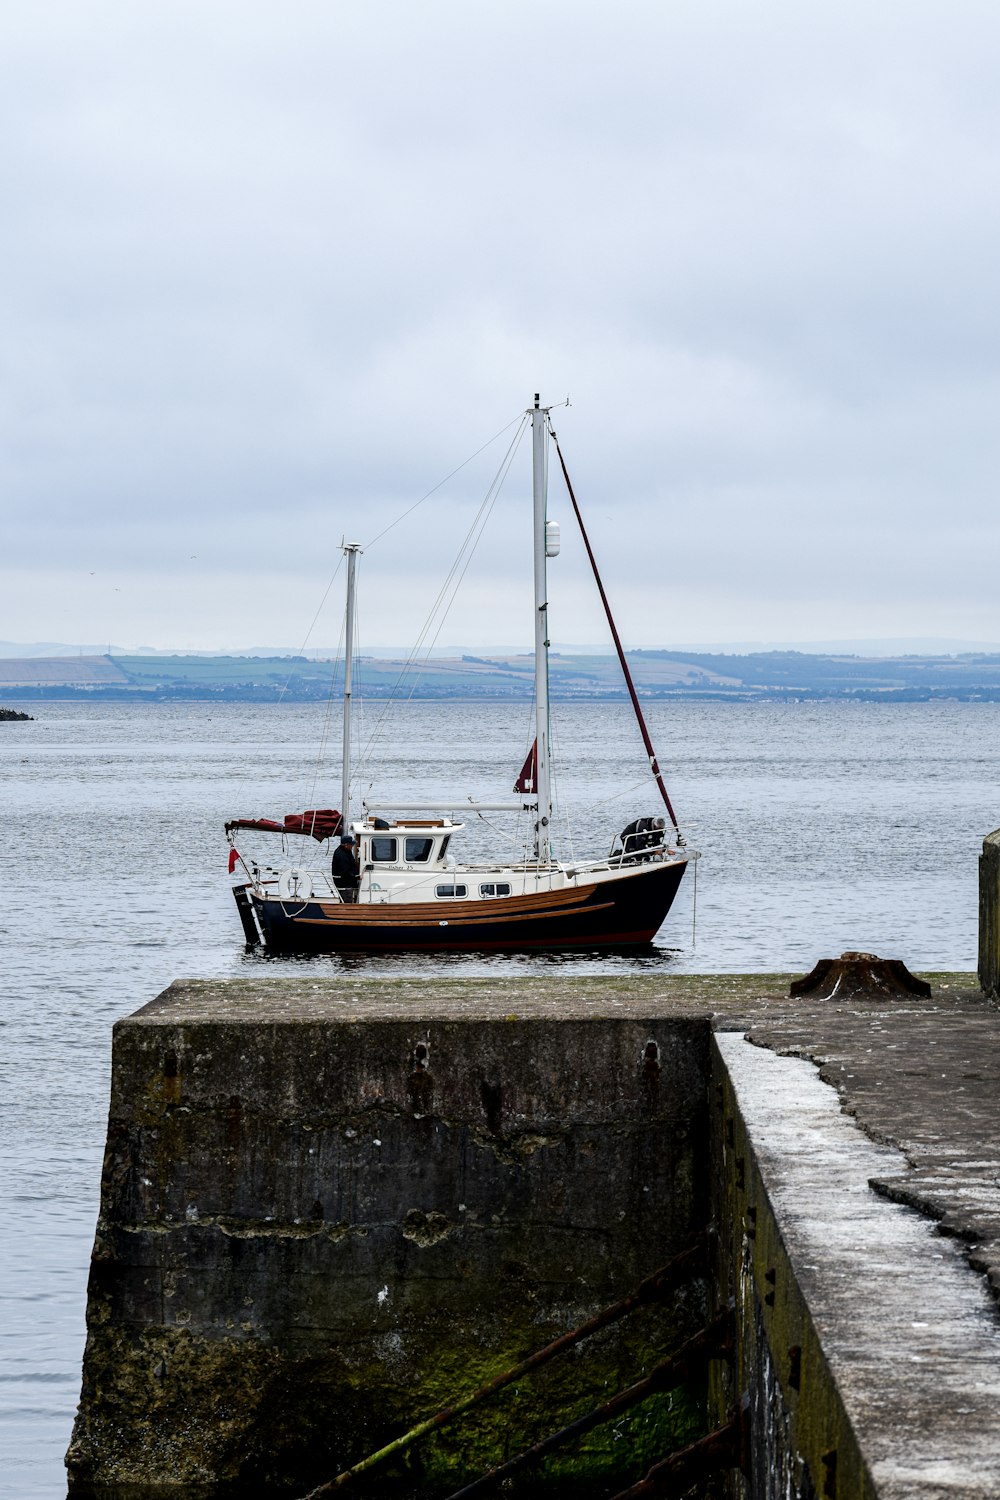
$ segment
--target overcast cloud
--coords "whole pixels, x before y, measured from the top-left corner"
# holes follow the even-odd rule
[[[364,543],[542,393],[573,404],[555,418],[628,643],[884,636],[998,638],[1000,264],[1000,9],[985,0],[782,3],[371,3],[38,3],[0,20],[2,254],[0,637],[209,648],[304,640],[346,533]],[[370,550],[364,560],[362,647],[412,641],[501,458],[509,434]],[[441,640],[483,646],[530,639],[528,452],[524,445]],[[550,585],[555,635],[564,640],[599,640],[601,624],[556,481],[551,505],[567,540]],[[314,638],[336,640],[335,609]]]

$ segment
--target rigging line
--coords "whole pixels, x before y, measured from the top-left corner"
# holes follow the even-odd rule
[[[397,695],[407,675],[418,662],[423,644],[445,595],[450,581],[477,525],[492,492],[500,479],[501,471],[505,472],[509,467],[529,420],[526,414],[521,414],[519,427],[491,484],[458,554],[428,614],[416,640],[401,668],[394,683],[387,696],[384,707],[371,733],[363,755],[368,755],[375,740],[380,733],[388,715],[398,701]],[[433,641],[427,655],[433,649]]]
[[[415,669],[406,702],[411,702],[419,684],[421,673],[428,662],[502,488],[527,425],[524,418],[489,488],[430,611],[416,643],[398,677],[383,711],[373,730],[364,754],[366,755],[392,708],[398,701],[396,694],[407,672]],[[422,661],[417,661],[439,608],[442,612],[435,632],[424,652]],[[458,572],[464,555],[466,560]]]
[[[343,556],[340,556],[340,560],[334,569],[323,595],[319,603],[319,608],[313,616],[311,624],[306,632],[306,637],[298,650],[298,655],[303,655],[307,645],[322,611],[322,607],[330,596],[330,591],[343,564]],[[280,705],[291,681],[294,667],[289,667],[288,674],[277,692],[277,696],[272,706]],[[245,769],[235,788],[235,795],[237,799],[243,797],[243,790],[250,778],[249,769]],[[333,694],[333,689],[336,684],[336,671],[330,683],[330,694]],[[255,748],[258,752],[262,748],[258,741]],[[313,777],[313,792],[315,792],[315,777]]]
[[[561,750],[561,728],[557,714],[550,727],[551,746],[550,773],[552,778],[554,807],[561,825],[564,841],[568,845],[571,862],[577,864],[573,826],[568,807],[562,806],[558,775],[562,763]]]
[[[327,585],[319,606],[315,614],[297,654],[303,656],[311,635],[343,563],[343,554]],[[279,689],[277,696],[274,701],[276,706],[281,704],[288,689],[295,669],[291,666],[284,683]],[[236,797],[241,798],[244,789],[249,779],[249,771],[245,771],[236,788]],[[261,748],[258,741],[257,750]]]
[[[534,717],[534,700],[532,699],[528,705],[524,743],[524,758],[526,758],[530,750],[532,739],[532,732]]]
[[[602,798],[602,802],[606,805],[608,805],[646,787],[647,783],[643,780],[619,791],[606,795]],[[691,825],[687,824],[689,834],[691,830]]]
[[[401,668],[396,680],[391,689],[382,713],[372,732],[365,754],[379,732],[388,714],[397,700],[397,694],[407,674],[416,664],[427,636],[433,624],[436,613],[441,608],[458,565],[482,516],[496,481],[495,477],[475,516],[458,554],[437,594],[416,640]],[[433,643],[426,654],[433,648]]]
[[[499,839],[503,839],[505,836],[503,831],[480,811],[477,808],[477,816]]]
[[[698,870],[699,859],[695,858],[694,863],[694,884],[692,908],[692,950],[696,948],[697,916],[697,892]]]
[[[484,444],[454,469],[425,494],[365,545],[365,551],[370,548],[430,497],[453,477],[489,447],[518,421],[523,420],[523,412],[509,422]]]
[[[355,624],[353,647],[356,686],[352,691],[352,726],[354,730],[354,744],[357,752],[350,780],[349,792],[363,777],[364,769],[362,744],[364,733],[364,724],[367,701],[364,695],[363,673],[361,669],[360,647],[363,589],[356,581]]]
[[[343,552],[336,568],[330,578],[298,653],[300,657],[304,652],[335,581],[344,562]],[[278,702],[287,690],[292,674],[291,669],[279,696]]]
[[[650,768],[677,834],[681,838],[679,826],[657,760],[610,607],[585,527],[559,443],[550,421],[549,430],[553,440],[569,495],[604,608],[643,741],[649,760]]]
[[[297,654],[302,656],[326,602],[335,581],[343,564],[343,554],[330,578],[318,607]],[[289,687],[294,668],[290,668],[284,683],[279,689],[275,704],[280,706]],[[249,779],[249,772],[245,771],[236,788],[236,797],[240,798]],[[262,748],[258,742],[257,749]]]
[[[523,425],[510,446],[482,501],[456,557],[430,611],[411,659],[415,660],[439,610],[443,612],[421,665],[426,665],[455,596],[477,546],[515,455],[518,441],[524,429]]]
[[[550,778],[551,810],[549,831],[550,837],[550,853],[554,853],[559,841],[551,837],[555,826],[560,826],[564,835],[568,835],[568,816],[564,814],[560,803],[557,765],[558,761],[558,748],[557,737],[550,722],[550,749],[549,768]],[[571,837],[565,841],[569,842],[572,855],[572,842]]]
[[[479,526],[478,534],[471,538],[476,524],[470,530],[471,544],[465,561],[451,591],[451,595],[445,606],[436,630],[425,655],[424,664],[429,660],[431,652],[434,648],[474,554],[500,494],[508,472],[512,464],[520,438],[526,428],[526,422],[520,430],[507,455],[506,462],[495,483],[495,490]],[[419,681],[419,673],[408,696],[411,700]],[[461,551],[455,565],[461,558]]]
[[[313,771],[313,777],[309,797],[310,802],[315,802],[318,781],[324,762],[327,758],[331,724],[338,680],[342,664],[342,653],[347,620],[342,620],[341,625],[326,703],[319,745]]]
[[[528,425],[525,417],[493,477],[447,576],[440,589],[430,610],[406,665],[408,667],[418,658],[423,643],[434,622],[435,614],[443,607],[450,588],[467,549],[478,544],[476,533],[485,524],[484,520],[499,494],[523,433]]]

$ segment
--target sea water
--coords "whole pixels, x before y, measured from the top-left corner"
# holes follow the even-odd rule
[[[96,1216],[107,1106],[111,1026],[178,977],[339,972],[507,975],[807,970],[817,958],[857,947],[904,959],[912,968],[973,969],[976,961],[977,859],[982,836],[1000,824],[1000,704],[651,704],[651,728],[678,815],[703,858],[685,878],[677,901],[653,947],[634,956],[581,954],[273,960],[246,951],[226,872],[225,819],[240,816],[274,816],[339,803],[339,728],[334,709],[312,706],[37,704],[34,723],[0,723],[2,853],[0,1056],[0,1493],[23,1500],[64,1495],[63,1459],[79,1389],[88,1263]],[[457,812],[469,794],[492,802],[509,796],[532,734],[525,704],[409,702],[388,711],[372,702],[358,716],[359,794],[442,802]],[[637,815],[662,811],[627,704],[556,705],[557,852],[576,859],[608,852],[612,835]],[[457,856],[509,855],[518,833],[508,814],[469,815]],[[246,835],[257,853],[276,853],[281,841]]]

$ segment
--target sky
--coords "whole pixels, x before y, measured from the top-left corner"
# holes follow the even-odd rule
[[[927,637],[1000,640],[998,469],[1000,465],[1000,7],[986,1],[684,0],[680,3],[399,3],[41,0],[0,17],[0,639],[208,650],[337,640],[341,539],[361,542],[360,648],[411,644],[422,628],[536,389],[553,416],[627,645]],[[437,645],[510,646],[531,641],[529,447],[522,442],[448,616],[430,626]],[[602,641],[605,627],[556,476],[549,511],[562,523],[563,549],[550,574],[552,634],[563,641]]]

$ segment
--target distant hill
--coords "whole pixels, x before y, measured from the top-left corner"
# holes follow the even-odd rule
[[[887,659],[914,655],[935,657],[1000,654],[1000,641],[982,641],[940,637],[908,638],[907,637],[824,640],[666,643],[653,648],[689,658],[700,655],[758,656],[775,652],[789,652],[818,656],[855,656]],[[267,645],[181,650],[163,647],[43,642],[21,643],[0,640],[0,658],[60,658],[72,656],[166,658],[189,657],[212,658],[288,658],[299,654],[296,647]],[[487,647],[451,645],[433,647],[430,653],[433,658],[458,659],[472,652],[493,660],[524,654],[529,649],[524,641],[514,645],[496,642]],[[553,650],[564,655],[610,657],[614,653],[609,639],[597,645],[554,641]],[[365,645],[366,656],[398,660],[405,660],[410,647]],[[337,647],[312,644],[305,653],[310,660],[329,659],[336,655]]]
[[[639,694],[646,699],[698,698],[726,701],[824,699],[837,698],[880,701],[923,701],[935,698],[1000,701],[1000,653],[965,653],[951,656],[913,655],[880,658],[787,651],[740,653],[639,650],[628,655]],[[158,701],[324,701],[341,691],[340,665],[296,656],[275,657],[137,656],[0,658],[0,691],[5,699],[98,699]],[[356,692],[381,700],[400,690],[419,699],[531,699],[533,692],[533,660],[528,654],[434,658],[415,669],[400,659],[364,656],[356,663]],[[626,692],[615,657],[552,653],[550,683],[553,699],[622,699]]]
[[[0,659],[0,692],[28,687],[42,689],[68,686],[91,689],[111,686],[129,686],[129,677],[112,658],[105,656],[80,656],[62,657],[34,657],[20,660],[11,658]]]

